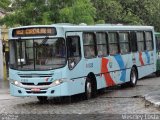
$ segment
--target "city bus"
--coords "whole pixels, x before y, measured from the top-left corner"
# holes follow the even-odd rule
[[[158,32],[153,33],[155,34],[156,48],[157,61],[155,62],[157,62],[156,65],[156,76],[160,76],[160,33]]]
[[[133,87],[137,84],[137,80],[156,71],[156,52],[155,45],[154,28],[151,26],[136,26],[114,25],[95,25],[91,26],[85,25],[74,25],[55,24],[51,25],[43,25],[25,26],[9,29],[10,66],[9,72],[10,88],[10,93],[14,96],[36,96],[39,101],[47,101],[48,97],[68,97],[74,95],[84,93],[86,100],[96,96],[97,90],[113,86],[125,84]]]

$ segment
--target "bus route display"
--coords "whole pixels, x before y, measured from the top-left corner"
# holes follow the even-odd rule
[[[57,33],[55,28],[53,27],[34,27],[30,28],[21,28],[13,29],[12,36],[15,37],[23,37],[38,36],[43,36],[56,35]]]

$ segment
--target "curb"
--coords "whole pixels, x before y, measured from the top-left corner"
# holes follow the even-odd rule
[[[154,91],[154,92],[147,94],[144,96],[144,99],[148,102],[152,104],[156,107],[160,107],[160,91]]]

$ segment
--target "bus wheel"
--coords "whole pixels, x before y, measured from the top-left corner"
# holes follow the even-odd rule
[[[92,91],[93,87],[92,89],[92,84],[90,79],[87,79],[85,85],[85,97],[87,100],[91,98],[92,96]]]
[[[137,78],[138,80],[137,76],[137,72],[134,66],[131,70],[130,79],[129,85],[132,87],[135,87],[137,83]]]
[[[155,72],[156,76],[159,77],[160,77],[160,71],[159,70]]]
[[[40,103],[46,103],[47,101],[47,97],[45,96],[37,96],[37,100],[38,99]]]
[[[88,99],[93,98],[97,96],[97,85],[95,76],[92,74],[91,74],[87,77],[85,85],[85,99]]]

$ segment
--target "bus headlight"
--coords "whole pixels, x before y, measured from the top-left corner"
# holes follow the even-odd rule
[[[19,85],[19,82],[18,81],[14,81],[15,86],[16,85]]]
[[[19,81],[15,80],[11,81],[11,84],[18,86],[20,86],[21,83]]]
[[[54,82],[51,84],[55,85],[55,86],[60,84],[63,83],[63,80],[59,79],[59,80],[52,81]]]

